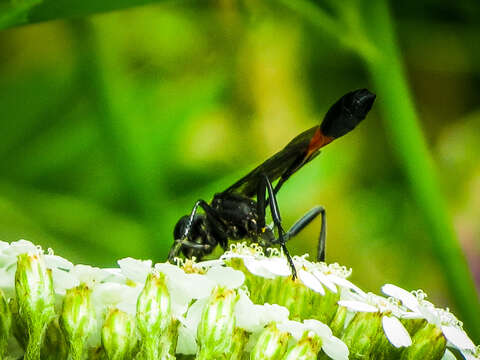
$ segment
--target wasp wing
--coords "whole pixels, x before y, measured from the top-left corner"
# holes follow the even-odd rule
[[[257,194],[258,185],[261,180],[263,173],[267,176],[271,182],[284,178],[285,180],[307,162],[311,160],[314,156],[318,155],[319,151],[312,151],[311,146],[313,140],[321,127],[318,125],[300,134],[287,144],[284,149],[275,154],[224,191],[238,193],[248,197],[253,197]]]
[[[366,116],[370,110],[374,102],[376,95],[365,89],[360,89],[348,93],[344,95],[334,104],[330,108],[324,118],[321,125],[317,125],[295,137],[285,148],[267,160],[227,189],[225,192],[236,192],[248,197],[252,197],[256,195],[258,185],[261,180],[262,175],[266,175],[271,182],[279,180],[274,190],[275,194],[288,178],[305,164],[319,154],[319,149],[334,140],[346,134],[355,128]]]

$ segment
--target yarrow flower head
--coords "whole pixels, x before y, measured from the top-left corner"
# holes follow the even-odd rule
[[[25,358],[78,359],[87,357],[117,359],[174,359],[180,357],[203,359],[307,359],[328,358],[341,360],[367,358],[450,359],[454,356],[447,348],[459,349],[467,360],[478,359],[479,351],[464,331],[461,323],[447,310],[439,309],[427,301],[423,292],[409,292],[393,285],[384,285],[383,291],[389,298],[365,292],[350,281],[351,270],[337,264],[309,262],[307,255],[293,257],[298,276],[293,280],[290,267],[282,251],[238,243],[218,259],[199,262],[191,260],[153,264],[149,261],[126,258],[118,261],[118,267],[102,269],[86,265],[75,265],[49,250],[45,252],[25,239],[11,244],[0,242],[0,356],[25,353]]]
[[[417,318],[424,319],[441,331],[445,338],[448,342],[448,346],[458,349],[463,354],[465,358],[473,358],[479,355],[480,351],[476,348],[474,344],[462,327],[462,322],[457,319],[448,309],[443,309],[435,307],[432,303],[426,300],[427,295],[424,291],[420,290],[409,292],[399,287],[392,284],[387,284],[382,287],[382,292],[399,301],[410,311],[407,316],[413,319]]]

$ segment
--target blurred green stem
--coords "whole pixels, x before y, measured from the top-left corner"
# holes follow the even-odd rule
[[[462,319],[465,323],[471,335],[478,341],[480,337],[480,314],[479,301],[474,282],[461,247],[454,231],[439,184],[435,167],[422,133],[404,73],[391,19],[389,8],[386,0],[374,0],[369,2],[369,35],[378,48],[379,56],[368,59],[367,66],[369,70],[377,92],[382,95],[378,103],[383,116],[390,139],[408,179],[414,196],[421,211],[433,242],[433,247],[437,258],[442,267]]]
[[[150,174],[143,161],[142,153],[138,150],[140,146],[131,135],[129,126],[134,120],[125,118],[124,114],[118,109],[117,103],[123,101],[113,98],[102,66],[98,40],[90,22],[83,19],[69,21],[73,38],[77,45],[79,61],[78,67],[81,73],[79,77],[84,81],[85,90],[89,97],[98,116],[97,124],[105,147],[105,152],[110,158],[119,182],[130,196],[130,202],[142,216],[142,220],[150,232],[150,238],[149,245],[154,255],[162,254],[162,244],[155,234],[157,233],[159,208],[160,199],[154,185],[150,179]]]
[[[432,247],[438,260],[442,267],[452,295],[467,329],[476,342],[480,339],[480,312],[479,301],[474,282],[452,224],[438,181],[434,164],[421,130],[418,119],[403,70],[400,53],[398,49],[387,0],[374,0],[366,2],[352,1],[348,3],[350,10],[345,11],[347,4],[332,4],[337,8],[338,21],[308,0],[299,0],[295,1],[279,0],[283,5],[295,11],[318,29],[353,50],[365,61],[374,83],[374,89],[378,96],[377,102],[384,119],[392,145],[404,170],[412,191],[425,222],[433,243]],[[356,42],[344,40],[349,37],[356,39]],[[377,48],[371,51],[372,43]]]

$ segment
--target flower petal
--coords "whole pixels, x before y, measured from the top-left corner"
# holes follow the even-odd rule
[[[290,333],[297,341],[301,339],[304,333],[307,329],[305,325],[297,321],[289,320],[286,321],[278,324],[277,325],[277,329],[281,331]]]
[[[388,316],[383,316],[382,321],[384,332],[387,338],[391,344],[397,348],[402,347],[407,347],[411,345],[412,341],[409,334],[405,328],[401,323],[396,317]]]
[[[291,274],[291,269],[285,257],[271,257],[273,258],[268,258],[262,260],[270,272],[276,275],[281,276],[290,276]]]
[[[418,313],[420,312],[419,307],[419,303],[416,297],[411,293],[404,289],[392,284],[385,284],[382,288],[382,292],[387,295],[395,298],[401,301],[404,306],[413,311]]]
[[[276,275],[273,273],[266,267],[264,262],[250,257],[244,257],[243,260],[245,266],[248,270],[252,274],[266,278],[273,279]]]
[[[135,315],[136,309],[136,303],[138,296],[142,290],[141,286],[134,287],[116,283],[102,283],[94,287],[92,297],[94,302],[98,308],[103,310],[111,306],[115,306],[131,315]]]
[[[317,279],[331,291],[334,293],[337,293],[338,291],[337,287],[334,282],[331,281],[327,275],[326,275],[322,272],[318,270],[313,270],[312,273]]]
[[[210,296],[211,293],[216,285],[215,282],[208,278],[204,275],[196,274],[186,274],[186,275],[181,284],[184,291],[189,294],[190,297],[194,299],[198,299]]]
[[[289,311],[286,307],[279,305],[266,303],[262,305],[255,305],[260,308],[259,320],[262,327],[272,322],[279,323],[288,320]]]
[[[448,349],[447,348],[441,360],[456,360],[456,358],[454,354]]]
[[[53,269],[54,268],[59,268],[65,270],[70,270],[74,267],[73,263],[62,257],[56,255],[52,255],[46,254],[48,255],[44,255],[45,262],[47,266],[48,267]]]
[[[257,312],[259,305],[255,305],[251,300],[244,292],[240,292],[239,300],[236,302],[235,310],[236,326],[250,332],[254,332],[258,331],[262,328],[258,313]]]
[[[0,241],[0,253],[5,249],[6,249],[11,245],[8,242]]]
[[[457,327],[453,326],[441,326],[442,331],[447,340],[451,343],[457,348],[462,349],[475,350],[475,345],[465,332],[461,329]]]
[[[331,359],[338,360],[348,360],[349,356],[349,350],[346,344],[341,340],[334,336],[332,336],[326,339],[322,339],[322,349]]]
[[[195,335],[196,334],[197,328],[201,320],[202,312],[204,308],[208,302],[209,298],[203,298],[196,301],[192,304],[188,310],[185,320],[184,324],[189,328],[195,331]]]
[[[362,312],[377,312],[378,310],[376,307],[360,301],[350,300],[340,300],[339,302],[338,300],[338,305],[346,307],[351,310],[353,311]]]
[[[318,279],[315,276],[308,272],[302,269],[301,268],[298,272],[298,276],[304,285],[308,287],[314,291],[323,295],[325,295],[325,291],[322,285]]]
[[[71,274],[77,278],[79,282],[84,283],[90,286],[94,286],[95,284],[100,283],[108,277],[109,273],[102,269],[96,267],[92,267],[87,265],[83,265],[79,264],[74,266],[70,271]]]
[[[196,328],[195,330],[191,328],[187,327],[182,324],[180,324],[178,328],[178,337],[177,342],[176,353],[180,354],[189,355],[195,355],[197,351],[196,334]]]
[[[107,275],[103,281],[114,282],[124,284],[127,282],[127,278],[123,273],[121,269],[117,268],[103,268],[102,270],[109,274]]]
[[[132,257],[129,257],[118,260],[117,262],[123,273],[127,278],[140,283],[145,283],[147,276],[151,270],[152,264],[152,260],[144,260],[144,261],[131,258]]]
[[[303,322],[306,327],[307,328],[316,332],[318,336],[319,335],[322,340],[328,338],[332,336],[332,332],[329,326],[317,320],[313,319],[308,319]]]
[[[195,268],[208,268],[216,266],[221,266],[225,264],[225,261],[222,259],[211,259],[213,260],[200,261],[202,262],[194,263],[193,266]]]
[[[329,274],[328,276],[327,274],[328,279],[334,283],[344,288],[350,289],[354,291],[360,295],[365,296],[366,294],[365,292],[348,280],[340,277],[333,274]]]
[[[476,355],[470,350],[460,350],[461,353],[465,359],[466,360],[479,360],[480,358],[480,356]]]
[[[22,239],[21,240],[14,242],[12,242],[8,248],[3,250],[3,254],[9,256],[13,256],[15,257],[20,254],[27,253],[37,253],[39,252],[39,248],[29,241]]]
[[[65,295],[67,289],[70,289],[79,285],[80,283],[76,277],[71,274],[72,273],[56,268],[52,268],[52,277],[54,285],[54,289],[57,294]]]
[[[240,297],[236,304],[235,308],[236,326],[250,332],[257,332],[263,329],[265,325],[274,322],[279,323],[288,320],[289,313],[288,309],[282,306],[275,304],[272,305],[267,303],[260,305],[254,304],[248,296],[244,292],[240,291]]]
[[[230,289],[234,289],[240,287],[243,283],[245,279],[245,275],[241,271],[233,269],[229,267],[219,266],[212,266],[206,274],[207,278],[215,282],[219,285],[227,287]]]

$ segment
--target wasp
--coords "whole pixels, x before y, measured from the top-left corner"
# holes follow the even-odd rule
[[[320,154],[320,149],[340,137],[352,131],[367,115],[374,103],[376,95],[364,88],[346,93],[330,107],[321,123],[303,132],[294,138],[282,149],[225,190],[214,195],[210,203],[201,199],[196,202],[191,212],[180,218],[174,229],[174,242],[169,253],[169,260],[173,260],[181,252],[188,258],[195,257],[199,259],[210,254],[219,244],[225,252],[229,240],[238,240],[249,238],[263,246],[281,246],[291,268],[293,278],[296,278],[296,269],[285,243],[295,236],[318,216],[321,215],[321,226],[317,250],[317,261],[325,261],[326,231],[326,212],[322,206],[316,206],[299,219],[288,231],[284,231],[276,195],[285,182],[302,167]],[[273,223],[272,227],[266,224],[266,212],[269,206]],[[198,212],[200,207],[204,213]]]

